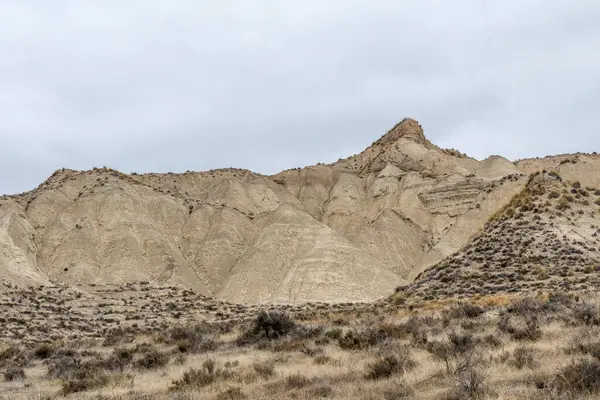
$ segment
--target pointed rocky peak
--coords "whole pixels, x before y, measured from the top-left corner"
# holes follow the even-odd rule
[[[396,125],[381,138],[378,142],[383,144],[395,142],[401,138],[411,139],[419,143],[425,144],[427,141],[422,128],[420,124],[416,120],[408,118],[406,118]]]

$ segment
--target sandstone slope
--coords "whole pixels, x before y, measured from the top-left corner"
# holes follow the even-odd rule
[[[565,182],[557,172],[543,172],[534,174],[526,188],[518,195],[488,223],[483,231],[471,239],[461,250],[440,262],[420,275],[404,292],[408,297],[428,300],[452,297],[486,296],[511,293],[532,294],[539,290],[546,291],[561,290],[571,292],[597,291],[600,287],[600,200],[600,190],[590,187],[582,186],[580,182]]]
[[[496,155],[480,162],[453,150],[443,150],[428,142],[418,122],[407,118],[361,153],[333,163],[285,171],[270,177],[238,169],[159,174],[129,175],[105,168],[88,171],[59,170],[32,193],[0,197],[0,282],[23,285],[47,282],[77,285],[94,283],[105,284],[147,281],[156,284],[181,284],[203,295],[229,301],[249,303],[274,302],[278,303],[368,301],[388,295],[394,287],[407,284],[424,270],[459,250],[491,217],[525,187],[530,172],[543,168],[557,169],[570,177],[582,174],[582,182],[592,185],[600,168],[597,156],[575,154],[576,163],[562,161],[567,157],[511,162]]]

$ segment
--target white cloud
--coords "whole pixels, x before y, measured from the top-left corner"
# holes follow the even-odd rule
[[[58,167],[85,168],[105,164],[132,171],[196,170],[230,166],[244,167],[269,174],[285,168],[338,158],[341,151],[359,152],[406,115],[419,119],[431,141],[482,158],[492,153],[516,158],[574,151],[597,151],[600,95],[600,25],[600,2],[579,0],[576,7],[559,0],[507,2],[475,1],[322,1],[286,2],[274,1],[125,1],[107,0],[38,2],[27,0],[5,3],[0,18],[0,188],[0,192],[14,192],[32,188]]]

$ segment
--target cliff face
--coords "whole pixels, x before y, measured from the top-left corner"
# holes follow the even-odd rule
[[[71,284],[136,282],[173,283],[185,285],[204,295],[235,302],[243,302],[368,301],[388,295],[396,286],[405,285],[425,269],[457,251],[527,184],[529,173],[541,168],[556,169],[573,181],[577,178],[585,185],[594,185],[599,178],[600,160],[592,155],[576,155],[577,163],[563,162],[568,156],[512,163],[497,155],[481,162],[454,151],[441,150],[427,140],[417,121],[406,119],[361,153],[335,163],[281,172],[273,176],[264,176],[244,170],[230,169],[196,173],[128,175],[107,168],[88,171],[59,170],[33,192],[0,198],[0,281],[14,285],[35,285],[50,281]]]

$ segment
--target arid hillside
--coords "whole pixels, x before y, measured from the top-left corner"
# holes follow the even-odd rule
[[[197,294],[235,303],[300,303],[309,301],[340,302],[370,301],[390,295],[397,286],[405,286],[429,267],[456,253],[486,226],[487,222],[526,188],[530,174],[541,170],[556,171],[564,181],[579,182],[584,187],[600,187],[600,156],[581,154],[511,162],[496,155],[480,162],[454,150],[442,150],[428,141],[418,122],[407,118],[361,153],[334,163],[284,171],[271,177],[244,170],[232,169],[203,172],[130,175],[103,167],[87,171],[59,170],[33,191],[21,195],[0,197],[0,291],[8,286],[114,284],[145,282],[158,285],[183,285]]]
[[[564,182],[559,173],[543,171],[532,175],[526,188],[488,222],[482,232],[474,236],[461,250],[425,271],[400,295],[414,300],[419,299],[468,298],[503,294],[524,295],[539,292],[563,291],[573,293],[594,293],[600,288],[600,190],[582,186],[580,182]]]

